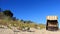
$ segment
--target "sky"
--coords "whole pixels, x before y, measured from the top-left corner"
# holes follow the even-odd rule
[[[59,23],[60,24],[60,0],[0,0],[0,8],[2,8],[2,10],[7,10],[5,9],[10,10],[11,10],[14,15],[14,17],[19,18],[17,19],[30,20],[38,24],[43,23],[41,24],[46,24],[46,16],[50,16],[48,15],[52,16],[50,15],[55,16],[55,15],[58,16],[58,21]],[[60,26],[59,24],[59,26],[60,28]]]

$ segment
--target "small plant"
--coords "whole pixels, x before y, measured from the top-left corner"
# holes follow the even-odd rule
[[[6,26],[10,29],[13,29],[9,26]]]

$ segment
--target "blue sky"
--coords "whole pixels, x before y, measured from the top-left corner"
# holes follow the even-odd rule
[[[4,10],[9,9],[7,10],[11,10],[14,14],[14,17],[16,17],[20,19],[29,20],[33,21],[39,24],[40,23],[46,24],[46,16],[50,15],[54,15],[58,16],[58,21],[60,25],[60,0],[0,0],[0,7]]]

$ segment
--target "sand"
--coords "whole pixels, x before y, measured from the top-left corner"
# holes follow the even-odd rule
[[[30,29],[31,31],[30,32],[26,31],[18,31],[14,32],[13,30],[9,29],[1,29],[0,27],[0,34],[60,34],[60,30],[56,31],[49,31],[45,29],[40,29],[42,30],[32,28]]]

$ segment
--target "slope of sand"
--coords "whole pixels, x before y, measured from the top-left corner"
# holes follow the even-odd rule
[[[32,28],[30,29],[31,31],[30,32],[26,31],[20,31],[14,32],[13,30],[9,29],[1,29],[0,27],[0,34],[60,34],[60,30],[56,31],[48,31],[45,29],[40,29],[42,30]]]

